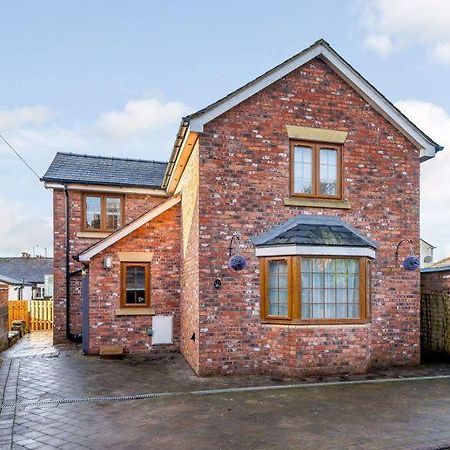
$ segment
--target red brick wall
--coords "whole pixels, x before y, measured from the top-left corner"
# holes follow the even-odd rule
[[[101,345],[123,345],[126,352],[137,353],[165,350],[179,350],[180,334],[180,267],[181,263],[180,234],[180,209],[177,205],[151,221],[97,255],[91,261],[89,267],[89,300],[90,304],[89,325],[89,354],[97,354]],[[150,302],[157,315],[174,315],[174,345],[151,345],[151,338],[146,331],[152,324],[151,316],[116,316],[114,310],[120,308],[120,263],[117,252],[153,252],[153,258],[151,264],[151,285]],[[113,266],[112,270],[104,270],[103,261],[106,255],[112,256]]]
[[[313,60],[209,123],[200,138],[199,243],[200,290],[199,295],[200,345],[199,374],[267,372],[301,375],[311,373],[361,372],[372,366],[415,364],[419,362],[419,273],[403,271],[394,256],[396,245],[402,239],[413,239],[417,254],[419,250],[419,150],[366,103],[364,99],[319,60]],[[379,247],[373,267],[371,290],[372,322],[365,325],[330,326],[289,326],[263,325],[260,321],[259,265],[249,238],[301,213],[336,215],[379,243]],[[286,125],[294,125],[343,130],[349,133],[344,149],[345,199],[351,203],[351,210],[340,210],[285,206],[282,200],[289,195],[289,152]],[[242,272],[233,272],[227,268],[229,239],[235,231],[241,234],[244,253],[250,266]],[[215,278],[222,279],[222,288],[218,291],[212,286]]]
[[[421,294],[427,294],[433,292],[450,292],[450,269],[445,271],[425,272],[421,272]]]
[[[65,249],[66,245],[65,212],[65,195],[63,190],[54,190],[53,199],[54,243],[54,342],[60,342],[66,340],[66,302],[65,279]],[[98,241],[98,239],[77,237],[77,233],[82,231],[82,193],[78,191],[69,191],[70,229],[69,233],[70,245],[70,273],[75,272],[83,267],[72,258]],[[128,223],[158,204],[162,202],[164,198],[145,195],[131,194],[125,194],[125,222]],[[70,326],[72,334],[81,332],[81,275],[72,278],[70,283],[71,289],[71,299]]]

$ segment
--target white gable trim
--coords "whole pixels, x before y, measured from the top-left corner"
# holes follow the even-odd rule
[[[314,246],[292,245],[285,245],[281,246],[277,246],[257,247],[254,254],[258,257],[275,256],[290,256],[297,255],[320,256],[342,256],[365,257],[375,259],[375,250],[369,247],[359,247],[337,246]]]
[[[437,144],[435,143],[410,121],[391,103],[354,69],[323,41],[318,41],[317,43],[239,90],[208,108],[187,118],[189,121],[190,131],[203,132],[204,125],[212,120],[293,71],[316,57],[320,57],[329,64],[334,71],[345,80],[359,93],[365,98],[367,102],[400,131],[421,150],[420,156],[423,161],[435,156]]]
[[[172,197],[152,209],[135,220],[104,239],[95,244],[83,252],[79,254],[78,258],[80,262],[88,263],[91,258],[131,233],[140,227],[163,213],[180,202],[182,197],[177,196],[176,197]]]

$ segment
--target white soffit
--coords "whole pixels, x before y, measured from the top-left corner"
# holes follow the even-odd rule
[[[400,131],[421,150],[420,158],[424,160],[434,157],[436,150],[441,148],[418,128],[405,116],[385,97],[344,60],[324,41],[320,40],[312,46],[290,59],[216,103],[186,118],[189,122],[190,131],[202,132],[205,124],[232,108],[316,57],[320,57],[341,77],[366,99],[368,103]]]
[[[293,245],[273,246],[261,247],[257,247],[254,254],[258,257],[275,256],[292,256],[297,255],[320,256],[341,256],[368,257],[374,260],[376,255],[375,250],[369,247],[330,246],[315,246]]]
[[[163,213],[180,202],[182,197],[178,196],[175,196],[170,198],[136,219],[135,220],[104,239],[95,244],[83,252],[79,254],[78,258],[80,262],[89,262],[91,258],[131,233],[140,227]]]
[[[162,189],[146,188],[136,187],[100,185],[91,184],[87,185],[88,184],[71,183],[65,184],[53,182],[45,182],[44,185],[46,189],[64,190],[64,189],[71,190],[91,192],[119,193],[142,194],[155,196],[162,197],[167,197],[167,193]]]

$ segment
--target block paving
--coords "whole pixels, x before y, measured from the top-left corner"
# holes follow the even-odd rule
[[[307,385],[314,379],[305,379],[302,388],[225,393],[210,395],[187,395],[139,400],[111,399],[107,397],[153,392],[181,392],[218,388],[297,383],[302,380],[277,380],[266,376],[197,378],[178,354],[168,354],[162,357],[137,358],[114,361],[82,356],[78,347],[52,347],[48,333],[33,333],[23,338],[15,347],[2,354],[3,361],[0,370],[0,391],[3,395],[0,416],[0,449],[148,449],[159,448],[212,449],[400,449],[419,450],[448,448],[450,441],[450,365],[437,365],[372,374],[366,378],[405,378],[400,381],[386,381],[382,383]],[[408,377],[441,375],[434,379],[411,380]],[[93,397],[104,397],[96,401],[82,401]],[[339,381],[346,378],[337,377],[326,381]],[[364,380],[364,377],[353,377],[349,380]]]

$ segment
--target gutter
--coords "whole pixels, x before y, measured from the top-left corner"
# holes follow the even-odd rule
[[[166,189],[168,185],[170,179],[177,160],[179,155],[179,153],[189,128],[189,121],[187,117],[183,117],[179,127],[170,158],[168,164],[162,185],[162,188]]]

